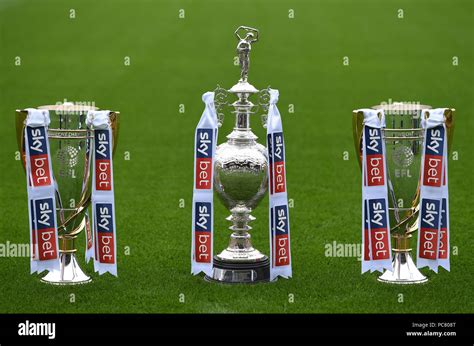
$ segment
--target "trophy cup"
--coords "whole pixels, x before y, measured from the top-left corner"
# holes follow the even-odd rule
[[[92,279],[81,270],[76,258],[76,238],[83,229],[90,233],[89,219],[87,210],[91,200],[91,186],[90,171],[93,133],[86,125],[86,115],[89,110],[97,110],[92,106],[68,103],[45,106],[37,108],[49,111],[51,121],[48,131],[53,172],[56,188],[56,204],[59,245],[60,271],[51,271],[41,279],[42,282],[60,285],[89,283]],[[25,121],[28,114],[28,110],[16,110],[16,131],[18,146],[22,155],[22,162],[25,169],[25,145],[24,141]],[[113,145],[115,149],[119,125],[119,112],[110,112],[109,117],[113,135]]]
[[[382,136],[386,149],[387,180],[389,208],[390,231],[394,256],[392,263],[393,271],[385,271],[377,280],[381,282],[403,284],[409,284],[422,283],[428,280],[418,269],[412,260],[410,240],[418,229],[418,222],[420,206],[420,184],[421,162],[423,139],[423,130],[421,126],[422,109],[430,109],[432,107],[415,103],[389,102],[372,107],[372,109],[384,111],[386,127],[382,129]],[[362,111],[353,111],[353,131],[354,143],[360,166],[362,165],[361,153],[364,115]],[[454,109],[447,109],[444,114],[446,121],[448,144],[448,153],[452,141],[454,114]]]
[[[268,179],[268,156],[266,147],[257,142],[257,137],[250,128],[250,116],[260,110],[263,115],[269,106],[269,89],[260,91],[248,82],[249,56],[252,44],[258,41],[259,34],[257,29],[241,26],[234,32],[238,40],[237,53],[239,58],[241,71],[240,80],[228,91],[219,87],[215,91],[215,98],[214,102],[218,116],[220,126],[223,120],[224,110],[227,106],[231,106],[235,115],[235,126],[233,130],[227,137],[227,141],[217,146],[214,168],[214,189],[219,198],[231,214],[227,219],[233,224],[228,228],[232,231],[228,247],[214,257],[212,276],[206,276],[206,280],[230,283],[249,283],[270,281],[270,262],[268,257],[253,247],[250,234],[251,227],[247,224],[255,219],[251,214],[265,195],[267,191]],[[255,105],[249,99],[253,94],[257,100]],[[264,127],[267,120],[263,117]]]

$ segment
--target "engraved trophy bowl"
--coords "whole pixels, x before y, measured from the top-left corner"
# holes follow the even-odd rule
[[[258,110],[268,110],[269,94],[268,89],[258,90],[248,82],[249,54],[252,44],[258,40],[258,30],[252,28],[241,26],[234,32],[239,41],[237,48],[241,70],[241,78],[229,91],[219,87],[215,90],[215,105],[221,125],[224,108],[230,107],[235,115],[235,125],[233,130],[227,137],[227,141],[217,146],[214,167],[214,190],[221,201],[231,214],[226,220],[232,222],[230,239],[228,247],[214,257],[212,276],[206,276],[206,280],[227,283],[252,283],[269,281],[270,263],[269,258],[253,247],[249,231],[253,228],[247,224],[256,219],[250,214],[258,205],[267,192],[268,180],[268,156],[266,147],[257,142],[258,137],[253,133],[250,127],[250,116]],[[257,100],[257,104],[253,104],[250,100],[253,94]],[[232,98],[231,103],[226,100]]]
[[[86,118],[88,110],[94,110],[98,108],[92,106],[69,103],[50,105],[38,107],[38,109],[48,110],[51,122],[48,129],[48,135],[53,173],[56,190],[56,200],[60,264],[60,271],[51,271],[41,279],[42,282],[60,285],[82,284],[90,282],[91,278],[84,273],[80,267],[76,258],[76,239],[80,232],[88,227],[90,230],[87,210],[90,203],[91,191],[90,166],[92,157],[92,146],[93,133],[86,126]],[[28,114],[28,110],[16,110],[16,131],[18,146],[22,155],[22,162],[25,169],[24,131],[25,121]],[[109,116],[113,131],[113,145],[115,150],[119,124],[119,112],[111,112]]]
[[[431,106],[414,103],[394,102],[386,103],[371,107],[375,109],[383,109],[385,116],[386,126],[382,131],[386,149],[387,184],[388,190],[390,228],[394,257],[392,262],[393,272],[385,271],[377,280],[381,282],[403,284],[411,284],[422,283],[428,280],[418,269],[413,261],[411,254],[411,239],[418,228],[419,204],[419,189],[421,169],[421,163],[423,140],[423,130],[421,126],[422,109],[431,109]],[[363,126],[363,112],[353,111],[353,129],[354,143],[360,167],[362,163],[362,156],[361,145]],[[448,138],[448,148],[452,141],[454,109],[448,109],[445,113]]]

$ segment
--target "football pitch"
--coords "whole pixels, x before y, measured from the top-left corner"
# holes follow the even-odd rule
[[[37,275],[29,275],[29,257],[0,254],[0,313],[385,313],[474,313],[474,252],[472,214],[473,178],[474,84],[474,4],[471,0],[326,1],[176,1],[126,0],[42,1],[0,0],[0,108],[1,114],[0,181],[0,245],[29,243],[26,179],[16,152],[15,109],[63,102],[93,102],[100,108],[121,111],[119,139],[114,164],[118,246],[118,278],[93,273],[93,266],[84,262],[84,234],[79,235],[79,261],[83,270],[94,280],[88,285],[61,287],[42,284]],[[240,24],[260,29],[260,40],[252,48],[249,81],[258,88],[272,87],[280,91],[279,105],[285,133],[288,194],[292,201],[291,216],[293,279],[266,284],[229,286],[209,283],[190,273],[191,219],[194,131],[204,107],[200,95],[219,86],[230,88],[239,78],[239,67],[234,65],[236,40],[232,33]],[[456,122],[449,167],[451,242],[451,272],[422,270],[430,282],[416,286],[388,285],[377,282],[377,273],[361,275],[357,252],[342,253],[328,249],[361,242],[361,179],[352,139],[352,110],[390,101],[415,101],[435,107],[456,108]],[[268,197],[253,211],[252,236],[254,246],[268,255]],[[229,235],[228,212],[215,197],[215,253],[226,247]],[[263,144],[266,133],[257,114],[251,120],[253,130]],[[235,119],[227,113],[218,143],[231,131]]]

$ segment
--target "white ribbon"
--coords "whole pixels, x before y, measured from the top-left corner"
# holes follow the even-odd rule
[[[382,134],[382,130],[385,126],[385,116],[383,110],[363,109],[359,109],[364,115],[362,139],[362,236],[364,249],[362,259],[362,273],[369,271],[378,271],[383,272],[383,268],[392,272],[392,261],[390,227],[388,211],[387,174],[385,143]],[[381,116],[379,119],[379,112]]]
[[[94,135],[93,144],[93,159],[92,202],[92,212],[94,255],[94,270],[101,275],[108,272],[117,277],[117,272],[116,249],[117,245],[115,217],[113,179],[113,162],[112,158],[113,144],[113,135],[109,117],[110,111],[89,111],[87,115],[86,122],[89,129],[93,131]]]
[[[269,194],[269,223],[270,257],[271,261],[270,270],[270,280],[274,280],[277,277],[291,278],[292,274],[290,239],[290,230],[288,201],[286,183],[285,150],[281,117],[277,105],[279,93],[278,90],[270,89],[270,102],[267,121],[267,145],[269,164],[268,174]]]
[[[212,276],[213,264],[213,233],[214,229],[213,188],[214,160],[218,135],[218,123],[216,110],[214,104],[214,92],[208,92],[203,95],[202,99],[205,104],[205,109],[197,126],[195,134],[193,203],[192,208],[192,238],[191,261],[192,259],[191,274],[196,275],[203,271],[207,276]]]
[[[50,123],[49,112],[45,110],[27,109],[28,113],[26,121],[24,133],[25,153],[25,162],[27,181],[30,234],[31,252],[30,271],[40,273],[45,270],[52,271],[60,270],[59,253],[55,190],[55,185],[52,167],[48,136],[48,126]]]
[[[419,233],[418,238],[417,267],[421,268],[427,266],[434,271],[438,272],[438,265],[450,271],[449,256],[449,205],[448,182],[447,138],[444,113],[445,108],[423,110],[422,128],[424,129],[423,152],[421,166],[420,199]],[[428,119],[423,116],[429,114]]]

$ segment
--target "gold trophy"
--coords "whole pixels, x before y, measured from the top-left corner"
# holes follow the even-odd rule
[[[56,200],[57,220],[59,243],[60,271],[52,271],[42,278],[42,282],[61,285],[89,283],[92,279],[82,271],[77,261],[76,254],[76,238],[82,230],[91,231],[87,210],[91,200],[91,185],[90,168],[92,156],[92,148],[93,132],[86,127],[86,118],[88,110],[97,110],[96,107],[81,104],[65,103],[38,107],[38,109],[48,110],[51,121],[48,132],[53,173],[56,186]],[[25,169],[25,158],[24,137],[25,121],[28,114],[28,110],[16,110],[16,133],[19,150],[22,154],[22,162]],[[113,133],[113,150],[116,146],[119,126],[119,112],[110,112],[109,117]]]
[[[386,159],[388,187],[389,213],[391,229],[393,260],[393,272],[387,271],[377,279],[382,282],[404,284],[424,283],[428,280],[418,269],[411,258],[411,238],[418,229],[420,177],[423,136],[424,131],[421,126],[422,109],[431,109],[431,107],[417,103],[389,102],[372,107],[372,109],[380,109],[384,111],[387,126],[382,131],[383,138],[386,148]],[[362,164],[361,144],[363,129],[363,111],[353,111],[353,131],[354,143],[360,168]],[[452,142],[454,125],[454,109],[447,109],[444,114],[446,121],[448,144],[448,153]]]

